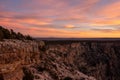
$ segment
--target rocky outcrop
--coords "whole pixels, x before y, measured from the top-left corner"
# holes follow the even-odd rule
[[[120,63],[119,65],[120,61],[120,43],[118,40],[117,42],[113,41],[84,41],[74,42],[76,41],[68,42],[59,42],[59,41],[53,44],[50,42],[48,43],[47,52],[50,56],[51,54],[58,55],[54,57],[58,57],[58,61],[64,61],[61,63],[63,63],[68,66],[70,66],[75,69],[78,70],[83,73],[87,75],[95,77],[98,80],[120,80]],[[62,56],[62,60],[61,58]],[[51,59],[53,59],[52,57]]]
[[[56,45],[48,45],[45,47],[43,46],[45,46],[44,42],[39,42],[24,40],[25,41],[15,40],[5,40],[0,42],[0,80],[96,80],[94,77],[88,76],[78,70],[77,66],[74,63],[74,61],[72,55],[77,55],[75,54],[67,53],[65,52],[69,50],[66,44],[66,48],[63,47],[63,45],[59,45],[59,46],[55,44]],[[73,51],[74,53],[74,50]]]
[[[37,43],[32,41],[28,41],[12,40],[5,40],[1,42],[0,43],[0,72],[1,76],[3,79],[4,80],[22,80],[22,78],[24,74],[22,68],[25,65],[29,65],[34,63],[38,63],[40,59],[39,58],[39,53],[40,55]]]
[[[55,42],[46,42],[46,44],[42,41],[38,42],[25,40],[24,41],[16,40],[5,40],[0,42],[0,80],[120,80],[120,63],[120,43],[119,41],[115,42],[105,41],[98,41],[100,42],[94,41],[81,41],[74,42],[76,41],[69,42],[65,41]]]

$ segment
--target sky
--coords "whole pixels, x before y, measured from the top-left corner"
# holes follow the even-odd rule
[[[34,37],[49,37],[68,38],[120,38],[120,0],[0,0],[0,25],[5,27],[6,28],[15,30],[16,32],[20,32],[26,35],[28,34]]]

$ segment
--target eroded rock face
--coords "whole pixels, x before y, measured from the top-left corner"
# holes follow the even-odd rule
[[[103,42],[86,41],[81,41],[83,42],[73,42],[69,43],[63,42],[59,42],[52,44],[49,41],[48,46],[47,52],[49,55],[54,54],[55,57],[57,57],[58,62],[63,61],[62,63],[63,63],[68,66],[74,67],[74,69],[78,70],[83,73],[90,76],[94,76],[97,80],[120,80],[120,63],[119,65],[120,61],[120,42],[114,42],[105,41],[107,42],[101,41]],[[52,57],[51,59],[53,59]]]
[[[5,40],[5,41],[0,42],[0,80],[120,80],[120,63],[120,42],[94,42],[90,41],[80,42],[74,42],[68,43],[64,42],[60,43],[58,42],[53,44],[52,42],[51,42],[44,44],[44,47],[42,47],[41,48],[41,44],[39,42],[31,41],[10,40]],[[42,44],[42,46],[43,46],[43,41]]]
[[[50,42],[45,44],[42,42],[43,43],[33,41],[29,41],[11,40],[5,40],[1,42],[0,43],[0,80],[120,80],[120,63],[120,42],[97,42],[91,41],[85,42],[87,41],[77,42],[68,42],[70,43],[64,42],[60,42],[54,43],[56,42]],[[41,45],[42,43],[42,47]]]
[[[0,70],[1,78],[3,78],[5,80],[23,80],[22,78],[24,74],[22,68],[23,66],[32,64],[33,63],[38,63],[40,59],[39,58],[39,54],[40,54],[37,43],[33,41],[28,41],[12,40],[5,40],[1,42],[0,43]]]
[[[68,51],[68,48],[65,48],[65,50],[61,48],[58,49],[57,45],[55,45],[53,46],[53,50],[51,50],[52,48],[52,46],[47,48],[44,50],[42,50],[46,47],[41,47],[41,43],[40,45],[39,42],[32,41],[28,41],[12,40],[5,40],[1,42],[0,43],[0,80],[96,80],[95,78],[88,76],[80,72],[76,67],[77,66],[70,65],[74,63],[72,59],[71,59],[72,57],[65,58],[65,56],[69,55],[69,52],[68,55],[65,51]],[[61,44],[60,46],[62,47]],[[71,53],[70,55],[72,56]],[[56,49],[58,50],[55,50]]]

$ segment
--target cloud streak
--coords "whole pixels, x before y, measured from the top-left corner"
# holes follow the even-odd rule
[[[0,25],[2,25],[10,29],[11,28],[21,32],[25,34],[29,34],[33,36],[34,37],[120,37],[120,28],[119,30],[120,22],[120,1],[118,0],[108,0],[110,1],[106,3],[106,0],[10,0],[0,0],[0,21],[1,19]]]

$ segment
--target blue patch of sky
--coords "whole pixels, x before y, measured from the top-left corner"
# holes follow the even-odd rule
[[[4,5],[5,9],[9,11],[14,11],[12,12],[16,11],[20,11],[18,9],[18,7],[22,5],[22,1],[20,0],[0,0],[0,3]]]
[[[91,12],[98,11],[99,11],[100,8],[103,8],[108,5],[114,2],[119,1],[117,0],[100,0],[99,2],[95,4],[91,11]]]

